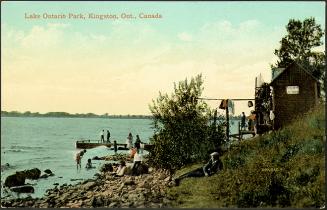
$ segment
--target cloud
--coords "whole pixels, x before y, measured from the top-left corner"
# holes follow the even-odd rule
[[[192,36],[189,34],[185,32],[180,33],[178,34],[178,38],[183,41],[192,41]]]
[[[75,31],[74,25],[56,24],[36,25],[28,30],[5,30],[2,37],[5,47],[2,46],[3,53],[2,73],[4,100],[5,107],[15,104],[18,110],[22,97],[25,104],[31,104],[34,100],[33,106],[44,107],[72,112],[125,113],[148,113],[148,105],[152,99],[157,97],[159,91],[170,93],[173,91],[173,83],[195,76],[201,72],[204,78],[205,96],[210,97],[249,97],[253,96],[254,79],[260,72],[264,74],[265,79],[269,80],[270,73],[268,64],[274,59],[273,50],[279,43],[281,31],[266,26],[257,20],[246,20],[238,24],[234,24],[226,19],[207,23],[191,32],[187,32],[182,29],[180,33],[167,34],[152,25],[143,23],[115,22],[108,26],[109,30],[100,32],[90,31]],[[55,98],[50,107],[49,102],[51,97]]]

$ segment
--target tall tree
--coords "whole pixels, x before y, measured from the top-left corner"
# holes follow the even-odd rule
[[[316,23],[315,19],[312,17],[306,19],[302,22],[301,20],[290,19],[288,24],[286,25],[287,35],[284,36],[280,42],[281,43],[280,48],[275,50],[274,54],[278,57],[278,61],[272,67],[273,72],[275,68],[284,68],[291,64],[295,60],[306,67],[311,72],[313,76],[320,80],[324,90],[325,70],[325,52],[321,52],[313,51],[314,48],[323,45],[322,38],[325,35],[320,25]]]

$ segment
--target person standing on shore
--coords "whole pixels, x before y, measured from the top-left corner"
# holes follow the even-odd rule
[[[127,138],[127,146],[130,150],[132,148],[133,144],[133,137],[131,133],[130,132]]]
[[[107,143],[110,143],[110,132],[111,131],[107,130]]]
[[[139,135],[136,135],[135,148],[136,146],[137,152],[140,148],[140,144],[142,143],[139,137]]]
[[[75,157],[75,158],[77,165],[77,171],[79,167],[81,170],[81,160],[85,152],[83,152],[87,150],[83,150],[83,151],[78,152]]]
[[[100,133],[101,144],[103,141],[104,143],[104,131],[103,129]]]
[[[134,156],[132,171],[132,175],[135,176],[135,175],[139,175],[138,169],[140,166],[143,159],[142,153],[141,155],[138,150],[137,150]]]
[[[244,112],[242,112],[241,123],[241,130],[245,130],[245,125],[246,117]]]

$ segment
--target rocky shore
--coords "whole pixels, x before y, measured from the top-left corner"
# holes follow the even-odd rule
[[[56,186],[52,189],[47,190],[46,195],[42,198],[30,198],[6,200],[1,200],[1,207],[22,207],[45,208],[55,208],[64,207],[68,208],[95,207],[120,208],[153,208],[170,207],[171,200],[168,197],[166,193],[167,188],[174,185],[170,175],[165,170],[157,170],[150,168],[149,173],[136,176],[125,175],[121,177],[114,177],[111,172],[102,172],[97,175],[95,179],[86,180],[75,185],[66,185]]]

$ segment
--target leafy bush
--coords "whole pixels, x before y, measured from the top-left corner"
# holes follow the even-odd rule
[[[154,166],[158,166],[172,171],[179,168],[184,165],[197,161],[208,158],[209,153],[219,149],[223,141],[224,135],[220,125],[215,118],[213,123],[209,120],[214,116],[206,103],[198,99],[203,91],[202,84],[203,84],[202,75],[198,75],[189,82],[186,80],[174,85],[174,91],[171,95],[159,93],[159,96],[149,107],[153,115],[153,123],[155,130],[155,134],[149,141],[156,146],[149,156],[150,161]]]

